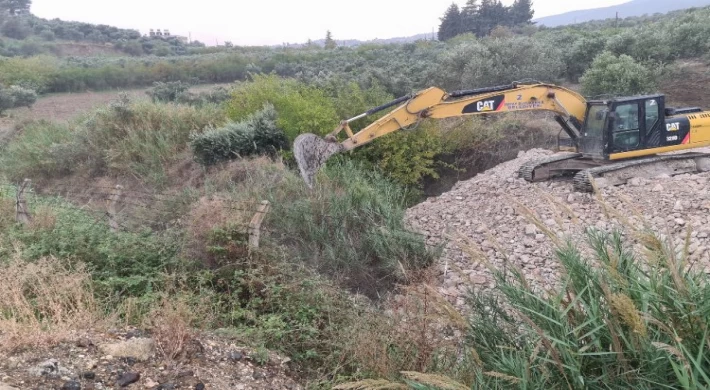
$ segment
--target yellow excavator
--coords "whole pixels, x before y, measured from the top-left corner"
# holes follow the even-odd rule
[[[542,181],[561,176],[573,177],[575,190],[591,193],[597,180],[603,180],[609,185],[624,184],[630,177],[653,177],[663,174],[672,175],[710,170],[710,153],[691,152],[669,153],[710,146],[710,112],[697,108],[666,108],[664,95],[659,94],[588,101],[578,93],[556,85],[534,82],[450,92],[434,87],[400,98],[344,121],[324,139],[312,134],[302,134],[294,141],[294,152],[301,174],[308,186],[312,187],[316,173],[331,155],[357,148],[395,131],[416,127],[421,120],[522,111],[552,111],[567,137],[558,137],[558,149],[569,153],[558,153],[546,159],[531,162],[520,167],[519,176],[530,182]],[[351,122],[395,106],[396,108],[356,133],[349,127]],[[347,137],[341,142],[336,137],[343,131]]]

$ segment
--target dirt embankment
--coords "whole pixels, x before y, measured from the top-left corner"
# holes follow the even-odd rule
[[[459,234],[465,237],[479,250],[481,255],[501,268],[507,261],[520,267],[534,284],[542,288],[550,288],[559,277],[559,267],[554,254],[554,237],[569,239],[583,247],[586,242],[585,228],[592,227],[605,231],[620,230],[633,242],[633,232],[648,228],[671,240],[678,252],[683,252],[686,237],[689,233],[689,263],[700,269],[709,269],[710,263],[710,173],[688,174],[672,177],[661,175],[653,179],[633,178],[624,186],[603,188],[598,195],[575,192],[570,181],[562,180],[540,183],[529,183],[517,177],[517,170],[525,162],[549,155],[550,151],[536,149],[520,153],[517,158],[495,167],[469,180],[457,183],[450,192],[432,198],[408,210],[407,221],[414,229],[426,234],[431,243],[441,243],[449,236]],[[492,289],[495,285],[490,273],[479,259],[473,259],[453,242],[449,242],[440,263],[441,292],[460,305],[470,286]],[[638,243],[634,247],[641,253]]]
[[[0,390],[51,389],[73,390],[108,389],[153,389],[157,390],[186,389],[252,390],[275,389],[297,390],[302,388],[291,376],[289,359],[270,352],[238,347],[227,338],[206,334],[185,340],[177,357],[165,359],[165,350],[173,350],[174,345],[154,340],[150,335],[136,329],[127,329],[122,331],[92,332],[74,336],[71,340],[47,349],[34,349],[10,355],[0,354]],[[178,341],[177,335],[173,335],[173,341]]]

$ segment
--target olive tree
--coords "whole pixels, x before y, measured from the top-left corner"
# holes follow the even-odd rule
[[[594,96],[606,94],[619,95],[632,95],[652,92],[657,86],[657,74],[644,65],[636,61],[630,56],[624,54],[617,56],[610,52],[604,52],[595,58],[591,66],[580,79],[583,93],[588,96]]]

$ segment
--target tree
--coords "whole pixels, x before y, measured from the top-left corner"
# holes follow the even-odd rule
[[[328,49],[335,49],[337,46],[337,44],[333,38],[330,30],[328,30],[326,34],[325,43],[325,48]]]
[[[30,9],[32,0],[0,0],[0,9],[4,11],[13,16],[18,15],[29,14]]]
[[[470,32],[476,35],[479,35],[479,9],[478,0],[467,0],[466,5],[462,8],[461,13],[462,32]]]
[[[626,96],[653,92],[657,86],[656,74],[644,65],[635,61],[632,57],[624,54],[617,57],[612,52],[604,52],[595,58],[590,69],[588,69],[580,79],[583,93],[587,96],[596,96],[604,94],[610,94]]]
[[[529,24],[532,19],[534,15],[534,11],[532,7],[532,0],[515,0],[513,4],[508,11],[511,25],[518,25]]]
[[[463,32],[462,25],[462,16],[459,7],[453,2],[449,7],[441,20],[438,35],[438,39],[441,41],[445,41]]]
[[[479,19],[479,36],[488,36],[494,27],[501,25],[509,25],[508,10],[499,0],[482,0],[479,10],[478,21]]]
[[[17,18],[11,18],[4,23],[0,29],[0,30],[4,36],[15,39],[22,40],[26,38],[30,35],[32,31],[25,21]]]

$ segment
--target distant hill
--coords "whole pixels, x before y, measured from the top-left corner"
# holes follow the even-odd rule
[[[543,25],[551,27],[603,19],[614,18],[618,12],[620,18],[636,16],[641,16],[645,14],[666,13],[672,11],[696,7],[702,7],[710,5],[710,0],[633,0],[626,3],[614,6],[584,10],[573,11],[557,15],[540,18],[534,20],[539,25]]]

